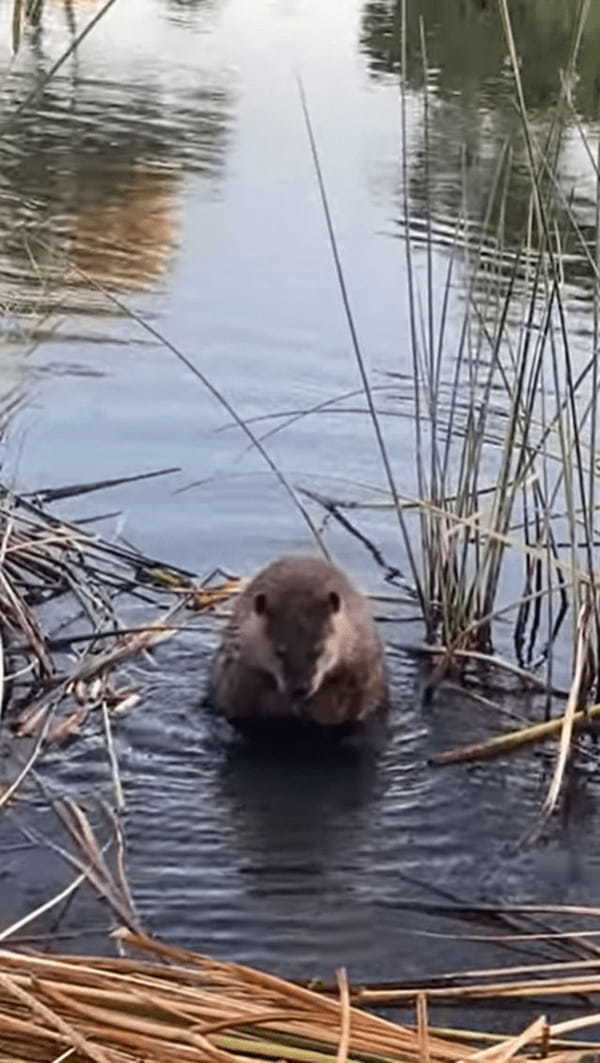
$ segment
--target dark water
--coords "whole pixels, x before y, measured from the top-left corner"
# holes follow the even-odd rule
[[[310,547],[309,533],[277,484],[229,421],[227,414],[155,338],[123,313],[123,301],[193,359],[245,417],[306,410],[360,388],[326,238],[294,74],[301,72],[309,101],[353,308],[380,399],[390,451],[405,495],[415,494],[403,213],[398,84],[399,5],[381,0],[254,0],[121,0],[18,118],[10,118],[99,5],[46,0],[38,26],[28,27],[16,58],[10,58],[8,13],[1,16],[3,114],[9,123],[0,145],[0,281],[5,312],[1,387],[26,396],[4,446],[4,475],[31,489],[178,465],[175,476],[82,499],[67,512],[81,517],[118,509],[105,534],[123,534],[147,552],[205,574],[218,565],[246,573],[279,551]],[[507,956],[497,948],[417,933],[464,933],[459,923],[409,907],[435,901],[598,903],[598,785],[592,757],[574,772],[562,811],[537,842],[521,844],[543,801],[553,759],[538,754],[443,770],[427,766],[432,752],[491,732],[486,710],[443,690],[429,707],[421,702],[422,667],[408,654],[392,658],[393,710],[387,732],[373,741],[303,754],[246,747],[220,728],[200,704],[215,632],[211,626],[169,644],[129,671],[149,684],[146,700],[116,727],[125,791],[129,879],[140,916],[150,930],[178,943],[297,975],[326,977],[343,962],[354,979],[408,978],[461,965],[488,965]],[[526,210],[525,169],[499,23],[492,3],[423,0],[409,6],[408,189],[416,247],[431,224],[435,279],[442,290],[458,210],[466,209],[477,232],[503,140],[515,138],[506,241],[517,240]],[[271,452],[293,482],[345,497],[386,500],[381,464],[360,395],[294,423],[268,441]],[[572,28],[569,4],[530,1],[513,5],[532,117],[543,132],[556,96],[555,68],[566,60]],[[37,845],[13,850],[20,824],[53,833],[54,818],[32,790],[4,823],[3,923],[16,919],[65,883],[65,867]],[[92,732],[44,760],[44,778],[54,792],[78,799],[104,832],[97,797],[111,792],[102,734]],[[565,123],[560,168],[581,228],[592,227],[594,183],[574,125]],[[592,5],[575,102],[593,141],[598,118],[600,15]],[[107,914],[82,892],[59,923],[66,947],[106,949]],[[357,540],[329,527],[330,548],[365,587],[384,589],[377,570]],[[407,567],[404,549],[388,510],[373,510],[360,523],[392,563]],[[589,334],[589,276],[575,253],[567,265],[578,336]],[[418,14],[426,24],[431,128],[424,140]],[[459,328],[466,266],[458,261],[449,310],[449,332]],[[405,624],[390,637],[418,644],[421,631]],[[541,708],[504,695],[512,711],[539,714]],[[518,1024],[519,1016],[500,1015],[497,1025]]]

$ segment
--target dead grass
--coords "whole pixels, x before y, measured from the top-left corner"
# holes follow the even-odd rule
[[[120,541],[108,541],[86,526],[56,518],[36,499],[16,496],[4,490],[0,497],[0,697],[3,708],[2,722],[20,736],[36,738],[26,764],[0,795],[0,808],[11,800],[47,745],[76,735],[92,714],[100,715],[111,767],[116,804],[121,810],[123,798],[112,731],[114,719],[139,702],[143,688],[121,679],[123,664],[173,636],[200,611],[212,608],[237,588],[237,581],[217,572],[203,582],[187,572],[144,556]],[[105,481],[100,484],[77,485],[48,492],[49,497],[63,499],[112,485]]]
[[[449,1063],[464,1059],[501,1061],[537,1055],[555,1061],[579,1060],[596,1045],[564,1040],[566,1035],[600,1022],[600,1016],[592,1011],[552,1025],[541,1015],[516,1036],[466,1031],[438,1031],[429,1023],[428,1008],[438,997],[470,999],[486,994],[488,998],[583,992],[582,979],[570,978],[521,983],[507,981],[440,990],[416,987],[402,991],[401,999],[414,1010],[414,1020],[403,1026],[355,1006],[384,998],[384,993],[348,986],[344,973],[339,971],[337,994],[332,995],[236,964],[225,963],[155,941],[125,929],[117,934],[128,955],[117,960],[70,956],[25,955],[7,950],[0,952],[0,1059],[11,1059],[13,1063],[69,1059],[76,1063],[89,1059],[102,1063],[164,1063],[194,1059],[220,1063],[283,1060],[295,1063]],[[585,991],[600,990],[600,975],[587,976]],[[387,990],[387,999],[401,997]]]

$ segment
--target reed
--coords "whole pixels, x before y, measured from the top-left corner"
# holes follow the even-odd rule
[[[595,283],[590,313],[597,322],[599,269],[560,183],[558,169],[560,147],[566,123],[574,121],[573,86],[590,3],[578,3],[571,50],[552,119],[543,136],[529,117],[507,0],[498,0],[498,13],[510,63],[521,132],[520,153],[529,179],[529,207],[520,245],[507,249],[504,232],[513,144],[500,154],[478,240],[472,245],[467,214],[459,218],[440,309],[433,295],[431,233],[426,237],[426,278],[423,321],[416,312],[417,299],[409,298],[414,372],[415,447],[428,458],[420,463],[418,485],[424,615],[426,640],[442,647],[436,677],[464,667],[456,655],[467,650],[490,655],[498,649],[498,618],[512,614],[512,648],[517,666],[545,679],[550,713],[550,693],[556,685],[556,651],[570,650],[570,662],[561,675],[571,686],[560,728],[558,758],[544,808],[547,813],[556,806],[578,712],[597,701],[600,618],[596,564],[596,452],[598,405],[596,341],[586,356],[572,347],[565,270],[567,252],[581,254]],[[453,265],[459,253],[467,261],[469,277],[457,350],[446,330]],[[517,579],[521,567],[522,592],[511,600],[506,591]],[[408,287],[418,285],[412,260],[407,255]],[[586,133],[578,122],[579,134],[598,174]],[[424,77],[424,122],[428,117],[428,79]],[[405,216],[405,242],[411,247],[411,219]],[[401,80],[403,101],[406,95],[404,54]],[[425,36],[421,33],[423,64],[426,72]],[[401,0],[405,28],[407,0]],[[564,627],[570,615],[570,634]],[[504,636],[502,652],[509,650]]]
[[[122,809],[124,802],[111,721],[138,702],[142,690],[115,678],[123,663],[173,635],[202,611],[212,608],[237,588],[237,581],[215,574],[200,582],[190,573],[145,556],[131,548],[106,540],[89,526],[54,517],[45,506],[44,499],[63,499],[137,480],[138,476],[39,491],[35,497],[19,496],[0,487],[0,700],[3,725],[9,724],[18,735],[36,738],[27,760],[0,793],[0,809],[10,801],[33,770],[43,750],[51,743],[62,741],[78,733],[90,716],[97,714],[101,720],[117,806]],[[141,478],[172,473],[171,469],[142,474]],[[124,615],[136,620],[130,627],[123,624]]]
[[[540,1014],[517,1035],[467,1030],[437,1029],[430,1023],[430,1011],[437,1000],[544,999],[551,1009],[551,998],[567,999],[600,989],[597,959],[586,973],[560,976],[559,965],[532,966],[532,978],[526,967],[448,974],[448,985],[374,988],[352,986],[340,970],[335,989],[321,991],[265,973],[170,946],[127,929],[115,933],[128,956],[114,959],[81,956],[24,954],[7,949],[0,951],[0,1057],[13,1063],[67,1059],[77,1062],[92,1059],[99,1063],[165,1063],[172,1060],[207,1060],[216,1063],[282,1060],[294,1063],[450,1063],[468,1058],[498,1062],[537,1056],[556,1061],[579,1061],[598,1048],[597,1041],[568,1039],[600,1022],[600,1014],[589,1009],[555,1023]],[[358,1007],[368,1002],[403,1004],[409,1018],[404,1025]]]
[[[559,141],[569,109],[573,79],[588,6],[581,3],[569,64],[552,124],[543,143],[528,116],[507,3],[499,0],[498,8],[513,73],[515,96],[521,119],[522,155],[529,172],[530,202],[521,246],[508,250],[503,233],[512,149],[507,145],[498,162],[478,240],[472,245],[467,214],[457,219],[457,233],[440,308],[433,295],[431,234],[426,241],[425,321],[418,316],[416,298],[409,299],[414,372],[415,448],[428,459],[420,461],[419,486],[423,599],[428,603],[424,615],[427,640],[440,641],[450,662],[454,648],[490,652],[496,643],[494,619],[515,553],[523,552],[523,595],[514,602],[513,646],[518,664],[552,672],[552,651],[568,609],[576,617],[584,607],[595,620],[585,628],[586,666],[580,676],[578,697],[583,703],[597,680],[592,663],[596,655],[597,600],[594,561],[594,491],[597,391],[589,386],[596,362],[594,351],[579,373],[570,340],[563,268],[565,245],[583,241],[571,212],[569,232],[562,231],[557,166]],[[451,296],[452,273],[458,255],[467,259],[469,276],[457,350],[448,332],[447,305]],[[406,257],[409,288],[418,286],[412,256]],[[407,212],[404,242],[411,247],[411,218]],[[568,550],[559,544],[558,526],[567,530]],[[423,117],[428,119],[428,89],[425,77]],[[501,396],[501,418],[496,411],[492,396]],[[573,661],[578,640],[574,624]],[[402,3],[404,25],[407,0]]]
[[[400,0],[400,102],[402,126],[403,224],[413,390],[395,403],[391,385],[383,411],[371,383],[365,383],[365,358],[359,347],[309,116],[309,135],[338,281],[370,419],[382,459],[383,478],[389,489],[388,502],[363,503],[363,509],[390,507],[399,520],[410,577],[403,582],[421,608],[426,644],[439,650],[432,686],[450,672],[461,674],[470,658],[511,657],[525,679],[547,691],[546,714],[550,716],[556,686],[570,686],[567,710],[563,717],[556,770],[545,809],[554,808],[565,769],[575,714],[599,699],[600,611],[596,560],[598,536],[597,505],[599,237],[592,248],[559,177],[560,151],[567,125],[576,129],[598,186],[598,159],[573,103],[579,55],[590,9],[589,0],[579,0],[574,12],[571,50],[564,71],[556,71],[558,99],[547,125],[530,120],[507,0],[497,0],[498,30],[504,34],[520,128],[520,140],[507,140],[499,154],[483,218],[474,226],[465,189],[449,252],[443,290],[437,293],[434,276],[435,238],[431,221],[432,193],[428,163],[422,170],[426,225],[416,224],[411,212],[407,122],[407,0]],[[568,266],[576,255],[593,281],[588,348],[571,340],[580,328],[571,327]],[[380,430],[383,416],[411,416],[414,427],[415,476],[410,488],[389,457],[389,438]],[[507,240],[506,224],[515,159],[527,174],[529,201],[520,237]],[[420,25],[424,157],[427,161],[430,117],[434,104],[429,87],[425,26]],[[358,504],[321,496],[309,495],[361,539],[346,513]],[[297,415],[288,410],[278,431],[298,415],[352,411],[344,395]],[[457,271],[467,277],[459,329],[449,325]],[[600,198],[597,193],[596,222],[600,216]]]
[[[508,3],[497,0],[499,30],[504,33],[521,127],[521,144],[506,142],[499,156],[483,219],[474,227],[466,203],[457,218],[442,293],[437,295],[433,272],[435,241],[429,209],[423,238],[410,212],[406,108],[408,88],[406,46],[408,0],[400,0],[400,68],[404,234],[413,390],[399,395],[400,383],[372,386],[348,294],[327,191],[303,86],[301,100],[337,279],[366,406],[349,409],[346,401],[360,393],[353,390],[304,410],[268,415],[282,422],[266,433],[271,436],[304,415],[365,413],[371,419],[390,501],[363,504],[309,495],[333,511],[390,507],[398,515],[413,582],[413,597],[421,603],[427,642],[440,646],[448,663],[458,651],[492,652],[496,646],[496,620],[513,612],[513,649],[518,666],[546,676],[547,688],[553,687],[554,648],[570,613],[573,672],[578,651],[586,659],[579,669],[578,700],[581,704],[598,688],[597,649],[599,621],[595,568],[596,458],[598,383],[597,349],[599,291],[598,246],[592,251],[559,180],[558,157],[566,124],[575,124],[593,172],[599,174],[593,147],[572,104],[578,59],[590,7],[589,0],[579,0],[574,21],[571,52],[564,72],[555,73],[561,91],[549,127],[541,131],[529,119]],[[565,267],[578,253],[594,281],[593,342],[586,359],[571,345]],[[409,417],[414,425],[416,481],[410,493],[392,465],[381,423],[383,417]],[[516,246],[507,244],[505,229],[514,156],[517,149],[529,178],[529,204],[521,240]],[[448,321],[457,269],[466,271],[467,283],[458,343]],[[423,138],[427,148],[431,107],[425,28],[421,23]],[[506,589],[521,564],[522,594],[507,603]],[[425,161],[423,198],[431,205],[430,173]],[[405,521],[408,509],[418,513],[418,536]],[[375,399],[387,393],[388,405],[380,410]]]

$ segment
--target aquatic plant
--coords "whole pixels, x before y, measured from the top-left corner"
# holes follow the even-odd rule
[[[562,736],[570,730],[574,713],[599,695],[598,644],[600,620],[595,563],[596,457],[598,414],[598,234],[592,248],[579,225],[557,171],[566,122],[575,122],[596,174],[598,169],[584,131],[574,111],[572,90],[589,4],[580,3],[570,54],[553,120],[543,136],[528,115],[508,3],[500,0],[499,8],[521,121],[522,139],[516,149],[509,143],[499,158],[485,218],[473,244],[467,216],[459,217],[439,316],[433,293],[431,227],[425,240],[426,278],[423,315],[418,312],[417,285],[406,174],[404,184],[406,259],[410,298],[421,561],[419,581],[427,638],[444,648],[440,671],[456,666],[457,650],[489,654],[495,649],[497,621],[513,615],[513,650],[519,666],[544,675],[549,693],[554,686],[556,646],[568,614],[571,618],[571,691]],[[584,258],[593,280],[589,352],[584,357],[570,337],[567,262],[575,253]],[[506,246],[503,230],[512,151],[519,150],[531,184],[527,222],[519,247]],[[458,255],[465,257],[469,275],[458,347],[449,348],[446,311]],[[506,588],[514,585],[519,566],[523,588],[517,599],[508,597]],[[424,119],[427,126],[428,90],[424,76]],[[552,807],[558,794],[556,779],[549,800]],[[422,31],[423,66],[427,67],[425,35]],[[406,95],[403,82],[402,108],[405,115]]]
[[[356,334],[309,116],[305,114],[335,265],[355,355],[393,507],[398,517],[415,599],[420,603],[427,643],[439,650],[433,683],[449,671],[462,671],[470,660],[498,660],[511,654],[506,623],[512,619],[512,672],[547,690],[548,704],[557,687],[557,674],[572,685],[562,735],[570,732],[574,713],[599,696],[598,656],[600,625],[596,564],[599,275],[598,196],[593,236],[581,225],[560,174],[561,147],[568,127],[575,129],[593,174],[599,175],[593,147],[573,105],[578,63],[590,4],[579,2],[573,23],[570,54],[564,71],[557,71],[557,102],[548,125],[530,120],[508,3],[499,0],[498,17],[505,41],[520,126],[518,143],[508,137],[498,156],[484,217],[476,224],[470,214],[466,187],[446,256],[446,276],[440,295],[436,291],[429,137],[434,96],[429,86],[426,26],[420,25],[423,160],[420,178],[425,221],[413,216],[407,124],[407,0],[395,5],[400,16],[400,100],[403,140],[401,160],[403,209],[402,234],[405,251],[412,365],[416,484],[409,494],[404,473],[394,466]],[[587,352],[571,323],[572,305],[570,283],[575,264],[591,289]],[[527,177],[529,202],[518,241],[505,225],[514,170]],[[466,277],[459,328],[448,322],[458,273]],[[342,500],[317,498],[338,515],[350,507]],[[571,617],[571,635],[564,638],[566,620]]]

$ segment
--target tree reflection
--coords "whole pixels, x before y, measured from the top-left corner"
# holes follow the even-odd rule
[[[0,281],[4,306],[15,312],[44,311],[60,301],[61,307],[85,311],[111,308],[97,293],[98,286],[120,291],[153,286],[163,271],[178,238],[178,203],[183,173],[193,171],[214,182],[223,174],[233,102],[226,84],[200,69],[183,72],[168,65],[155,75],[114,69],[111,61],[91,64],[85,51],[76,52],[29,106],[17,113],[33,87],[43,81],[53,62],[99,7],[88,0],[47,0],[22,12],[42,20],[21,36],[17,67],[4,80],[0,95],[3,115],[10,121],[0,140],[1,181],[0,186]],[[120,33],[117,7],[112,12],[115,34]],[[153,16],[165,17],[158,4]]]
[[[498,89],[506,83],[506,47],[496,3],[480,0],[412,0],[407,6],[408,79],[413,87],[423,87],[423,77],[419,24],[422,18],[426,29],[429,64],[436,72],[436,88],[441,96],[449,98],[457,93],[497,104],[503,102]],[[569,57],[578,16],[578,4],[555,0],[511,0],[510,11],[514,34],[519,52],[525,97],[529,109],[545,109],[556,102],[559,89],[558,71],[565,68]],[[371,73],[377,77],[399,72],[401,49],[400,0],[366,0],[362,17],[361,46],[367,56]],[[600,101],[600,75],[597,58],[600,45],[600,5],[592,4],[579,56],[575,103],[580,114],[591,119],[597,117]]]
[[[527,217],[531,186],[520,118],[517,112],[512,72],[497,4],[481,0],[411,0],[407,5],[407,81],[410,92],[422,93],[426,78],[430,105],[427,138],[421,122],[413,126],[409,160],[411,208],[422,216],[430,211],[445,230],[465,208],[470,219],[482,219],[497,175],[497,162],[505,146],[510,144],[511,172],[507,183],[508,197],[504,213],[505,233],[512,245],[519,245]],[[580,158],[585,154],[572,136],[573,115],[564,110],[556,123],[562,73],[569,62],[578,20],[579,4],[566,4],[561,0],[511,0],[510,11],[527,108],[540,144],[546,144],[552,128],[559,171],[566,198],[571,198],[580,226],[591,238],[593,188],[587,185]],[[399,78],[401,55],[401,0],[366,0],[362,15],[360,43],[372,78],[391,83]],[[590,122],[597,118],[600,106],[600,80],[597,57],[600,46],[600,4],[591,5],[579,52],[573,103],[581,120]],[[584,262],[573,260],[567,269],[583,280],[588,272]],[[425,74],[420,35],[421,19],[425,30],[428,69]],[[573,198],[574,181],[579,185]]]

